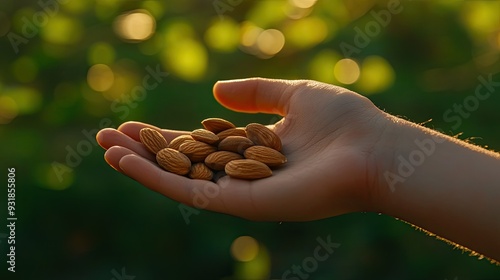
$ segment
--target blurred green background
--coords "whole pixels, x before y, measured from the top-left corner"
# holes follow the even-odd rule
[[[96,130],[131,120],[138,120],[166,128],[190,130],[200,127],[200,120],[209,117],[223,117],[240,126],[250,122],[271,123],[280,119],[276,116],[230,112],[212,98],[211,88],[216,80],[257,76],[290,79],[313,79],[346,87],[367,96],[378,106],[388,112],[445,132],[500,151],[500,90],[498,86],[485,101],[473,98],[482,77],[500,82],[500,1],[429,1],[281,0],[261,1],[227,0],[124,1],[118,0],[9,0],[0,2],[0,144],[2,173],[7,174],[7,167],[16,167],[17,190],[16,265],[18,279],[279,279],[284,273],[313,255],[319,237],[341,245],[306,276],[310,279],[500,279],[499,268],[426,235],[393,218],[373,213],[358,213],[307,223],[258,223],[202,210],[190,216],[187,225],[177,203],[150,191],[111,169],[103,160],[103,151],[94,141]],[[169,72],[150,80],[147,90],[143,81],[153,71]],[[6,239],[0,235],[2,261],[7,252]],[[2,263],[1,279],[14,279]],[[2,193],[0,214],[6,216],[6,199]],[[467,114],[460,115],[455,104],[463,105]],[[286,279],[306,279],[295,274]],[[3,225],[0,234],[6,234],[7,230]]]

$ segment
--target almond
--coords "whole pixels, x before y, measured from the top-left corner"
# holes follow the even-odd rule
[[[264,146],[253,146],[246,149],[244,153],[245,158],[259,161],[271,167],[276,167],[283,164],[287,161],[286,157],[281,153],[271,148]]]
[[[187,141],[180,145],[179,150],[180,152],[184,154],[193,162],[201,162],[210,154],[216,151],[215,147],[203,142],[197,141]]]
[[[214,133],[218,133],[225,130],[232,128],[236,127],[235,126],[234,124],[226,120],[219,118],[208,118],[204,120],[201,123],[205,129],[210,131]]]
[[[159,151],[156,155],[156,159],[159,165],[163,168],[168,171],[179,175],[183,175],[187,174],[190,170],[191,166],[191,162],[187,156],[178,151],[170,148],[166,148]]]
[[[220,150],[229,151],[242,154],[244,151],[246,149],[254,144],[251,140],[245,137],[239,136],[228,136],[218,144],[218,149]]]
[[[199,141],[204,142],[209,144],[213,144],[217,142],[219,139],[219,137],[217,135],[210,131],[205,129],[197,129],[193,131],[192,130],[191,136],[193,139]]]
[[[271,169],[265,164],[255,160],[249,159],[241,159],[237,160],[233,160],[226,164],[225,169],[226,174],[232,177],[242,179],[258,179],[268,177],[272,175]]]
[[[148,128],[142,128],[139,133],[140,141],[145,145],[148,150],[155,154],[159,151],[163,149],[168,147],[168,143],[167,141],[160,132],[154,129]]]
[[[216,134],[219,138],[219,142],[220,141],[224,139],[229,136],[239,136],[246,137],[246,132],[244,128],[229,128],[231,129],[227,129]]]
[[[238,159],[243,159],[243,158],[240,154],[228,151],[217,151],[213,153],[212,153],[205,158],[205,164],[210,168],[217,171],[222,170],[224,170],[226,164],[230,161]]]
[[[194,140],[191,136],[186,134],[187,135],[181,135],[173,139],[170,143],[168,147],[173,149],[178,150],[181,144],[182,144],[187,141],[194,141]]]
[[[280,152],[282,148],[282,144],[279,136],[265,126],[261,124],[255,123],[251,123],[246,126],[246,130],[247,136],[255,145],[260,145],[269,147],[274,149]]]
[[[214,174],[212,170],[209,168],[203,163],[196,163],[191,166],[190,172],[188,173],[188,177],[192,178],[193,179],[199,179],[206,180],[210,181],[213,177]]]

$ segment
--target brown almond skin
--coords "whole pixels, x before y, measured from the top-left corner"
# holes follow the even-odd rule
[[[246,130],[247,136],[256,145],[260,145],[269,147],[274,149],[281,152],[282,146],[281,138],[272,131],[265,126],[261,124],[255,123],[251,123],[246,126]]]
[[[259,161],[265,164],[270,167],[276,167],[281,165],[287,162],[287,158],[281,153],[269,147],[263,146],[253,146],[246,149],[244,153],[245,158]]]
[[[227,129],[216,134],[219,138],[219,142],[220,141],[228,137],[229,136],[238,136],[247,137],[246,134],[246,132],[244,128],[239,128],[233,128]]]
[[[220,171],[224,170],[226,164],[230,161],[238,159],[242,159],[244,158],[240,154],[228,151],[215,151],[217,152],[212,153],[206,157],[204,162],[207,166],[213,170]]]
[[[251,180],[255,179],[259,179],[268,177],[272,175],[271,169],[265,164],[255,160],[249,159],[240,159],[238,160],[233,160],[226,164],[225,169],[226,174],[234,178]]]
[[[197,129],[193,131],[192,130],[191,136],[193,139],[199,141],[204,142],[208,144],[213,144],[219,141],[219,137],[217,135],[210,131],[205,129]]]
[[[191,166],[191,162],[188,157],[178,151],[170,148],[166,148],[159,151],[156,155],[156,159],[158,164],[164,169],[168,171],[179,175],[183,175],[187,174],[190,170]]]
[[[173,139],[170,143],[168,147],[173,149],[178,150],[181,144],[182,144],[187,141],[194,141],[194,140],[191,136],[186,134],[187,135],[181,135]]]
[[[167,141],[160,132],[154,129],[148,128],[143,128],[142,130],[141,128],[139,135],[141,143],[145,145],[148,150],[155,154],[156,154],[161,150],[168,147],[168,145],[169,145]]]
[[[208,118],[204,120],[201,123],[205,129],[210,131],[216,134],[222,131],[232,128],[236,127],[235,126],[234,124],[226,120],[219,118]]]
[[[188,173],[188,177],[195,179],[208,180],[208,181],[212,180],[214,174],[212,170],[207,166],[203,163],[196,163],[191,166],[190,172]]]
[[[215,147],[203,142],[197,141],[187,141],[180,145],[179,150],[180,152],[184,154],[193,162],[201,162],[210,154],[216,151]]]
[[[254,145],[254,143],[249,139],[245,137],[239,136],[228,136],[218,144],[218,149],[221,150],[225,151],[229,151],[242,154],[247,148]]]

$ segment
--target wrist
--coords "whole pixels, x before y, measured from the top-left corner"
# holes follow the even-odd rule
[[[500,155],[440,133],[392,116],[388,116],[388,124],[376,148],[377,154],[377,178],[378,184],[375,189],[373,198],[375,211],[395,217],[425,229],[441,237],[494,258],[500,258],[500,241],[492,244],[492,240],[498,240],[500,225],[491,222],[498,219],[500,212],[498,206],[500,174]],[[482,238],[476,238],[479,231],[484,232]]]
[[[375,144],[373,159],[375,163],[376,182],[373,187],[373,207],[375,211],[384,213],[388,212],[387,206],[393,197],[393,193],[412,184],[413,181],[419,177],[421,166],[428,162],[440,144],[446,142],[449,137],[440,133],[394,116],[384,113],[384,128],[381,134],[380,140]]]

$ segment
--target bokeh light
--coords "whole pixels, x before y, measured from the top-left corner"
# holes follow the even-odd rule
[[[263,31],[258,35],[256,42],[258,50],[262,53],[264,57],[270,57],[275,55],[282,50],[285,44],[285,38],[282,32],[276,29],[268,29]]]
[[[22,231],[20,244],[31,244],[32,254],[22,254],[23,263],[37,263],[33,274],[60,279],[82,274],[94,278],[118,278],[110,271],[126,269],[127,275],[145,279],[161,279],[166,270],[155,263],[176,263],[167,271],[172,279],[274,279],[311,257],[315,246],[316,228],[307,227],[284,239],[281,233],[297,227],[290,224],[277,229],[242,223],[228,224],[224,231],[213,231],[213,224],[228,222],[226,217],[198,215],[181,216],[177,207],[140,188],[133,188],[138,183],[113,174],[103,159],[104,152],[95,141],[95,133],[102,127],[117,126],[128,120],[143,121],[166,128],[188,130],[208,116],[226,117],[240,124],[253,121],[270,123],[270,116],[234,113],[215,102],[211,91],[214,81],[257,76],[282,79],[310,79],[347,87],[363,95],[372,95],[373,102],[394,114],[417,120],[433,119],[432,125],[456,134],[463,131],[463,137],[480,136],[474,140],[500,151],[497,117],[499,94],[493,94],[454,131],[443,113],[474,93],[483,78],[497,83],[500,58],[500,1],[405,1],[402,13],[388,13],[391,1],[333,1],[299,0],[260,1],[224,0],[201,1],[183,0],[160,1],[84,0],[15,0],[0,3],[0,36],[3,42],[0,82],[0,132],[3,145],[0,151],[7,163],[18,168],[21,204],[20,220],[48,225],[40,230]],[[473,258],[466,258],[441,245],[432,255],[419,249],[428,237],[409,243],[404,240],[413,229],[390,227],[390,220],[386,231],[364,232],[371,241],[357,250],[335,254],[308,275],[308,279],[327,279],[349,275],[355,278],[383,278],[387,266],[374,264],[391,264],[394,258],[409,252],[412,259],[398,262],[401,271],[418,271],[417,278],[446,278],[458,266],[463,267],[460,278],[495,278],[496,269]],[[374,256],[386,234],[399,237],[385,245],[390,253]],[[338,240],[346,240],[353,230],[333,225]],[[67,147],[76,151],[86,142],[93,144],[86,154],[72,154]],[[147,221],[121,219],[139,213],[129,206],[131,201]],[[170,73],[166,79],[147,78],[157,69]],[[343,41],[360,50],[347,55],[340,46]],[[351,270],[360,255],[370,267]],[[117,241],[109,231],[126,232]],[[103,211],[119,225],[109,224],[109,219],[101,219]],[[17,46],[10,40],[15,32],[21,39]],[[118,190],[121,200],[108,207]],[[156,230],[136,230],[145,224]],[[307,278],[291,273],[287,279]],[[142,91],[145,79],[152,86]],[[99,256],[99,265],[94,265],[93,256]],[[62,263],[68,268],[61,271],[57,265]],[[133,262],[141,249],[141,260]],[[161,211],[163,220],[153,216]],[[329,225],[320,225],[329,234]],[[420,110],[430,104],[433,110]],[[329,266],[341,259],[342,264]],[[354,230],[364,231],[361,225]]]
[[[117,35],[126,40],[135,41],[143,41],[148,39],[154,34],[156,26],[156,21],[147,11],[143,10],[136,10],[129,13],[124,14],[117,17],[114,23],[114,29]]]
[[[11,122],[18,114],[18,108],[17,104],[14,100],[14,99],[8,96],[2,95],[0,95],[0,124],[7,124]]]
[[[230,52],[236,49],[238,45],[239,41],[240,33],[240,29],[238,25],[233,19],[226,18],[222,21],[218,19],[213,21],[213,22],[210,26],[205,33],[205,40],[208,46],[215,50],[223,52]]]
[[[127,102],[121,99],[126,96],[130,96],[132,89],[142,83],[141,77],[137,71],[135,62],[127,59],[123,59],[116,62],[112,67],[113,72],[114,76],[114,82],[111,88],[103,93],[103,96],[108,100],[113,101],[117,100],[123,102]],[[98,99],[93,101],[94,103],[98,102],[101,104],[102,99]],[[108,109],[103,108],[104,111],[101,113],[105,113]],[[93,97],[96,95],[92,95]]]
[[[208,61],[208,55],[206,50],[198,41],[190,39],[184,39],[166,47],[163,52],[162,61],[167,69],[179,77],[189,81],[197,81],[203,78],[206,72]]]
[[[66,45],[75,44],[79,42],[83,36],[83,32],[84,28],[81,22],[74,18],[68,17],[60,14],[56,14],[56,15],[47,20],[47,24],[41,29],[41,35],[44,40],[50,43],[57,44]]]
[[[340,54],[331,50],[327,49],[323,50],[314,56],[309,65],[309,77],[314,80],[332,84],[336,83],[334,72],[334,68],[336,64],[341,58]]]
[[[382,57],[378,56],[369,56],[362,61],[361,68],[361,73],[358,81],[356,85],[360,92],[365,94],[369,94],[381,92],[385,90],[390,87],[393,83],[395,79],[395,72],[389,62]]]
[[[289,0],[289,2],[290,4],[299,8],[303,8],[304,9],[312,7],[317,1],[318,0]]]
[[[265,246],[259,243],[254,239],[250,237],[248,240],[252,245],[251,246],[256,248],[259,250],[255,254],[252,259],[247,261],[243,261],[237,260],[234,264],[234,269],[233,279],[270,279],[271,265],[271,259],[270,254]],[[257,244],[253,245],[254,241]],[[248,239],[248,236],[244,237]]]
[[[335,78],[340,82],[344,84],[351,84],[355,83],[358,79],[360,75],[360,69],[358,65],[354,60],[346,58],[340,60],[335,64],[334,71]]]
[[[257,39],[262,31],[263,31],[263,29],[253,24],[252,22],[246,21],[241,24],[240,33],[241,33],[240,42],[241,47],[243,51],[248,52],[246,53],[254,54],[258,53],[258,49],[257,51],[256,46]]]
[[[208,53],[204,46],[199,42],[195,32],[191,25],[182,20],[178,20],[172,22],[166,26],[163,32],[164,36],[163,42],[164,42],[163,50],[161,52],[161,60],[164,68],[176,76],[188,81],[198,81],[205,77],[208,65]]]
[[[253,238],[249,236],[241,236],[236,238],[231,245],[231,253],[234,259],[238,260],[236,261],[247,262],[253,260],[259,252],[259,245],[257,241]]]
[[[285,12],[286,8],[289,4],[285,1],[255,1],[254,4],[248,12],[246,19],[256,25],[261,27],[265,29],[275,26],[288,17]]]
[[[287,7],[284,12],[285,12],[288,17],[288,18],[296,20],[299,19],[303,18],[310,15],[313,10],[312,8],[301,8],[294,6],[287,6]]]
[[[94,90],[99,92],[103,92],[111,88],[114,82],[114,75],[112,69],[108,66],[104,64],[96,64],[89,68],[87,75],[87,82],[90,88]]]
[[[462,6],[462,20],[467,28],[470,30],[470,35],[474,37],[474,39],[479,40],[485,34],[490,34],[496,30],[500,28],[500,1],[475,1],[473,2],[464,2]]]
[[[94,65],[88,70],[87,79],[87,84],[81,87],[80,90],[84,99],[88,101],[86,109],[94,115],[101,116],[109,110],[109,106],[102,97],[110,101],[128,102],[122,98],[130,95],[133,88],[141,84],[141,77],[137,70],[137,66],[134,61],[126,59],[119,59],[113,65],[98,64]],[[102,95],[95,94],[96,91],[102,93]]]
[[[271,58],[282,50],[285,44],[285,38],[284,34],[280,31],[276,29],[267,29],[265,30],[257,26],[251,22],[248,21],[241,24],[241,33],[240,42],[242,50],[248,53],[264,59]]]
[[[11,98],[15,103],[17,107],[18,114],[31,114],[37,112],[41,108],[42,102],[42,98],[41,93],[36,89],[31,87],[17,86],[15,87],[3,88],[3,95]]]
[[[284,32],[287,42],[299,48],[307,48],[312,47],[323,41],[325,39],[329,32],[328,28],[325,22],[321,19],[317,17],[308,17],[298,20],[294,21],[287,25]]]

